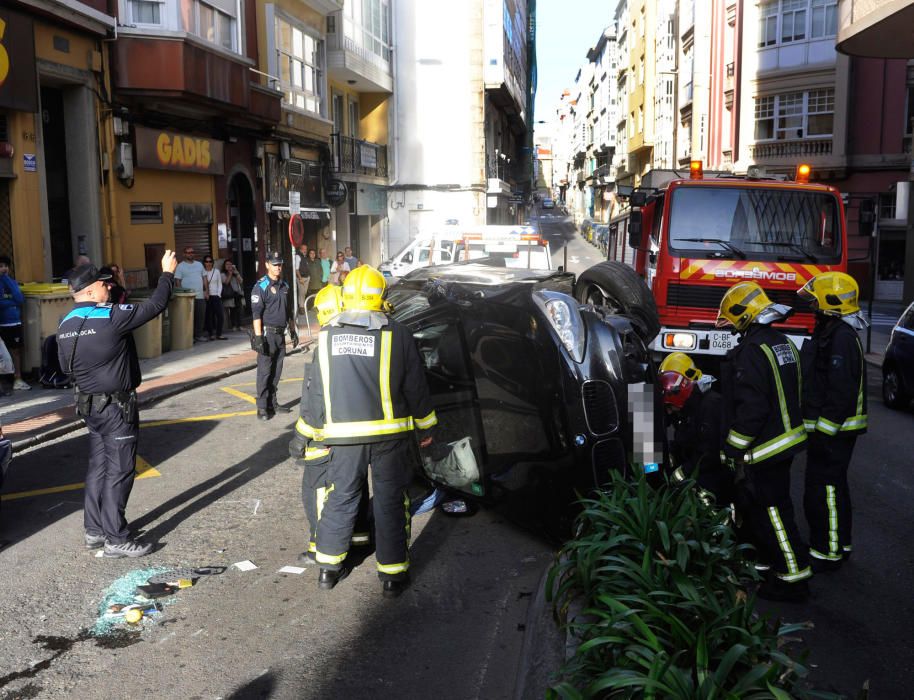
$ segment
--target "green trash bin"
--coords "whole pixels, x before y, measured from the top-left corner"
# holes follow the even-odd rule
[[[162,356],[162,315],[160,314],[142,326],[134,330],[133,334],[139,359],[148,359]],[[140,305],[147,303],[153,292],[151,289],[133,290],[128,299],[129,303]]]
[[[195,291],[177,288],[173,292],[168,308],[170,337],[170,350],[181,350],[191,348],[193,344],[193,332],[194,328],[193,321]]]

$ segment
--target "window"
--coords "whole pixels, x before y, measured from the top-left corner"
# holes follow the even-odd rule
[[[346,37],[360,44],[366,49],[387,61],[390,61],[390,5],[389,0],[349,0],[344,7],[350,21],[346,23],[344,29]]]
[[[774,97],[761,97],[756,99],[755,108],[755,140],[758,141],[772,139],[774,135]]]
[[[359,138],[359,125],[360,121],[359,112],[359,102],[349,99],[348,109],[349,135],[355,138]]]
[[[645,56],[642,54],[639,59],[639,64],[638,68],[639,74],[639,84],[643,84],[645,79]]]
[[[789,140],[803,137],[803,103],[804,93],[789,93],[778,96],[777,119],[776,123],[775,138],[779,140]]]
[[[235,3],[230,0],[180,0],[180,14],[183,30],[208,42],[216,44],[229,51],[237,51],[236,42],[235,14],[236,8]]]
[[[324,80],[324,57],[323,42],[282,18],[277,17],[275,42],[281,88],[285,94],[284,98],[289,107],[321,115],[325,113]]]
[[[778,0],[770,0],[759,7],[760,25],[759,38],[758,47],[764,47],[774,45],[777,41]]]
[[[832,135],[834,114],[834,89],[829,88],[797,92],[756,98],[755,107],[755,141],[776,140],[792,140],[806,138],[818,138]]]
[[[158,0],[131,0],[128,4],[129,14],[129,21],[134,24],[162,25],[162,2]]]
[[[834,103],[834,89],[829,89],[809,91],[808,102],[807,133],[810,137],[814,136],[831,135],[833,131]]]
[[[914,122],[914,85],[907,85],[905,117],[903,131],[904,135],[909,136],[912,134],[912,122]]]
[[[810,38],[819,39],[836,36],[837,27],[837,0],[764,0],[759,7],[759,35],[758,44],[760,48],[806,40]]]
[[[806,11],[808,0],[781,0],[781,41],[784,43],[801,40],[806,37]]]
[[[836,11],[837,0],[812,0],[811,25],[810,36],[813,38],[820,38],[835,35],[837,26]]]

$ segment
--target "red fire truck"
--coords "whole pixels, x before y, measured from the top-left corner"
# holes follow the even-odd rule
[[[656,317],[650,307],[642,316],[654,338],[651,348],[659,355],[677,350],[704,356],[708,366],[736,344],[735,335],[713,327],[724,292],[737,281],[750,280],[758,282],[774,302],[789,305],[797,311],[779,326],[799,343],[813,331],[814,315],[795,293],[810,277],[827,270],[847,271],[847,240],[844,209],[839,191],[832,187],[808,182],[810,166],[800,165],[793,180],[779,180],[751,172],[746,178],[722,173],[704,175],[701,161],[692,161],[687,179],[670,170],[647,173],[640,188],[628,193],[629,210],[609,223],[608,260],[583,273],[578,288],[579,300],[618,307],[631,313],[635,307],[656,305]],[[629,277],[631,269],[649,285],[653,299],[637,299],[639,286]]]

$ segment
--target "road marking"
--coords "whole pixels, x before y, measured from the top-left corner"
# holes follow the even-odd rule
[[[231,395],[253,404],[256,404],[256,399],[251,395],[233,388],[231,387],[221,387],[221,390]]]
[[[76,483],[8,494],[0,495],[0,501],[9,501],[38,496],[84,489],[85,482]],[[136,474],[135,479],[153,478],[162,476],[160,472],[152,466],[141,457],[137,455],[136,466]]]
[[[256,415],[256,411],[252,410],[236,412],[183,418],[143,422],[139,423],[141,428],[154,427],[184,423],[205,421],[220,420],[227,418]]]

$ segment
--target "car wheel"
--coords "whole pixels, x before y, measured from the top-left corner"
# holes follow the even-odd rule
[[[647,345],[656,337],[661,328],[656,304],[651,292],[642,278],[629,266],[617,261],[604,261],[589,268],[581,274],[575,284],[575,296],[579,302],[603,307],[612,313],[625,315],[635,319],[643,332],[642,338]]]
[[[883,383],[882,390],[884,403],[889,407],[895,409],[902,409],[907,407],[910,399],[906,394],[901,384],[901,380],[897,370],[893,365],[883,369]]]

